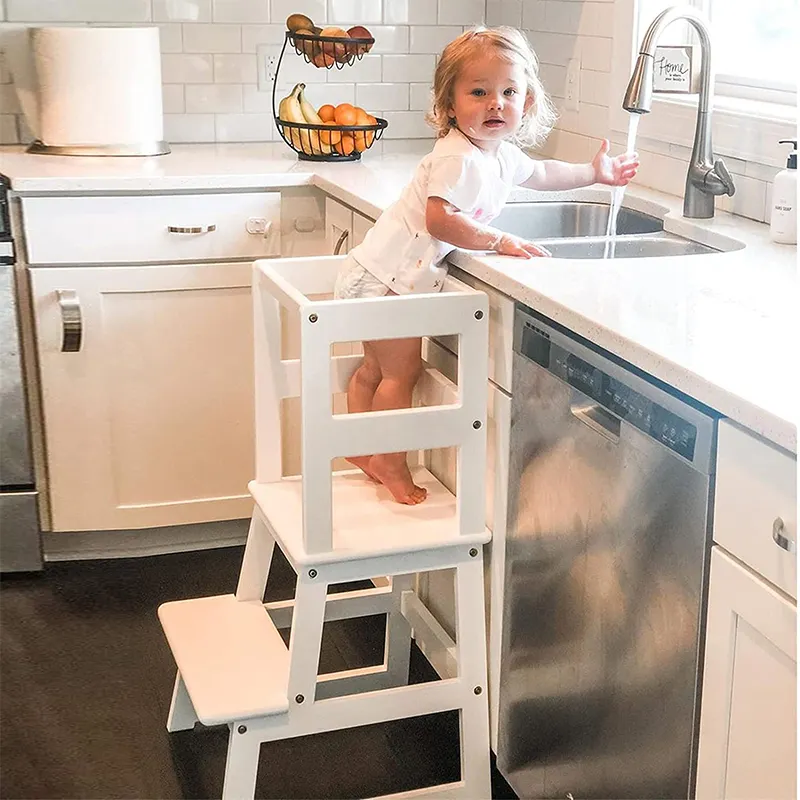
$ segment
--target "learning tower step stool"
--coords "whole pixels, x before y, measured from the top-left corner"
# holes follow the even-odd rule
[[[260,745],[264,742],[458,709],[460,713],[461,780],[391,797],[490,798],[489,733],[482,546],[491,538],[484,524],[488,310],[487,296],[449,278],[441,294],[373,298],[356,301],[313,300],[309,297],[330,296],[341,256],[255,261],[254,269],[256,404],[256,478],[248,485],[255,502],[236,594],[168,602],[158,612],[178,669],[167,726],[170,731],[190,729],[198,721],[206,725],[228,724],[230,731],[222,800],[254,797]],[[458,398],[452,404],[349,415],[332,413],[332,393],[344,391],[360,355],[330,355],[335,342],[459,334]],[[411,628],[406,617],[419,620],[426,610],[413,591],[414,573],[455,567],[457,677],[408,686]],[[403,506],[358,470],[330,471],[334,457],[458,446],[458,496],[454,497],[423,467],[414,468],[415,481],[428,489],[428,499],[419,506]],[[323,621],[386,613],[388,619],[384,662],[381,666],[317,675]],[[281,451],[281,400],[301,395],[302,475],[283,477]],[[262,603],[275,542],[298,574],[294,601]],[[281,306],[300,318],[300,359],[282,359]],[[327,595],[330,584],[372,580],[372,588]],[[292,626],[288,650],[277,629]],[[442,377],[429,368],[420,383]],[[428,396],[446,397],[435,385]]]

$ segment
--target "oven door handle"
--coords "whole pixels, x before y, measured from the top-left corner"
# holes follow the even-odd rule
[[[56,292],[62,320],[62,337],[61,352],[79,352],[81,348],[83,328],[80,300],[76,292],[72,290],[57,290]]]
[[[578,392],[573,392],[570,404],[570,413],[589,428],[615,444],[619,444],[620,438],[621,422],[618,418],[609,412],[605,408]]]

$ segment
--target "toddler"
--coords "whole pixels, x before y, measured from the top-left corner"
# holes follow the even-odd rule
[[[384,212],[362,242],[350,252],[337,277],[335,295],[337,299],[378,297],[393,294],[438,292],[448,269],[443,260],[453,248],[494,251],[499,254],[524,258],[550,255],[543,247],[486,225],[501,212],[513,184],[540,190],[566,190],[598,183],[614,186],[627,185],[639,166],[635,153],[611,158],[607,139],[589,164],[572,164],[554,160],[534,161],[519,148],[539,144],[555,122],[555,111],[539,80],[537,58],[524,36],[513,28],[468,30],[445,47],[435,71],[433,107],[428,119],[436,129],[438,139],[431,153],[424,157],[398,201]],[[351,413],[405,408],[411,405],[412,393],[422,369],[420,338],[363,342],[364,361],[352,376],[348,391],[348,409]],[[413,483],[404,452],[349,458],[371,478],[384,484],[399,503],[416,504],[424,500],[427,492]]]

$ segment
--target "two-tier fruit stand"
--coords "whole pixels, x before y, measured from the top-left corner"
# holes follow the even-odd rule
[[[347,133],[362,137],[363,150],[368,149],[382,134],[388,124],[386,120],[377,117],[374,124],[360,125],[323,125],[295,122],[279,118],[276,103],[276,93],[282,60],[288,44],[307,62],[319,67],[330,69],[334,67],[341,69],[361,59],[374,42],[373,38],[345,38],[316,35],[287,31],[276,69],[272,95],[273,115],[278,130],[282,138],[291,149],[298,153],[300,159],[318,161],[352,161],[360,159],[362,150],[354,149],[349,155],[334,150],[330,153],[315,152],[310,143],[325,134],[329,142],[333,137]]]

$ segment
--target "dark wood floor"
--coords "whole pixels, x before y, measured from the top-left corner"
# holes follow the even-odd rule
[[[147,558],[48,565],[42,574],[4,575],[0,584],[0,798],[220,798],[228,728],[203,728],[168,735],[165,726],[176,669],[156,616],[157,606],[168,600],[233,592],[242,555],[241,547]],[[257,792],[259,798],[356,798],[406,790],[459,778],[458,716],[455,712],[267,744],[262,747]],[[381,662],[383,642],[383,618],[337,622],[325,627],[321,667],[324,672]],[[284,560],[276,557],[268,588],[268,599],[291,596],[295,576]],[[412,653],[412,681],[436,679],[429,665],[416,649]],[[498,798],[514,797],[496,771],[493,776],[493,795]]]

